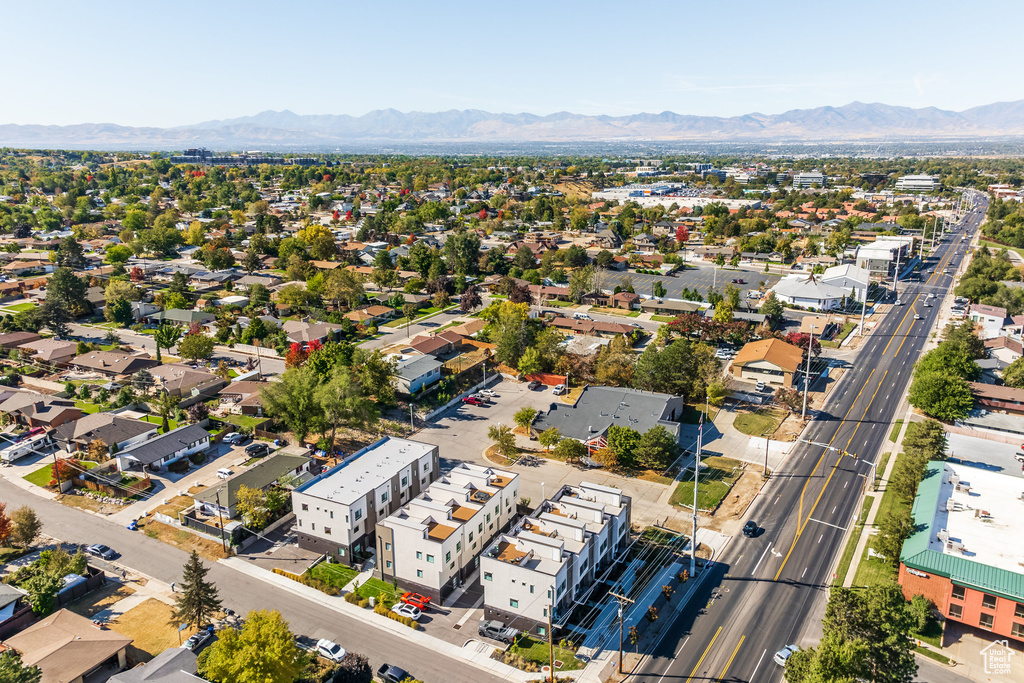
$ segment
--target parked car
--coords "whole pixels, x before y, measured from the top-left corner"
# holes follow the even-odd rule
[[[498,396],[496,392],[490,389],[484,389],[478,392],[479,394],[487,397],[494,398]]]
[[[270,446],[264,442],[256,442],[246,446],[245,451],[246,455],[253,457],[261,457],[270,453]]]
[[[567,389],[564,384],[560,384],[555,386],[552,393],[557,396],[566,393]]]
[[[212,625],[204,629],[189,637],[181,647],[196,653],[213,638],[214,630]]]
[[[787,645],[778,651],[773,658],[777,665],[784,666],[791,655],[800,649],[795,645]]]
[[[541,382],[537,380],[532,380],[528,385],[528,390],[532,391],[537,389],[541,386]]]
[[[396,666],[385,663],[376,671],[376,679],[381,683],[401,683],[404,681],[412,679],[412,676],[403,669]]]
[[[578,312],[573,314],[573,319],[578,320],[592,320],[591,316],[585,313]]]
[[[471,396],[463,398],[463,403],[475,406],[482,406],[485,404],[480,399],[474,396]]]
[[[757,381],[755,387],[758,392],[764,391],[766,388],[766,384],[762,381]]]
[[[339,645],[327,639],[319,639],[316,645],[316,654],[329,660],[335,662],[339,662],[346,656],[346,650]]]
[[[219,468],[216,473],[217,477],[224,479],[231,477],[235,473],[231,469],[225,468]]]
[[[492,621],[480,621],[478,625],[478,635],[496,640],[503,643],[512,643],[520,633],[519,629],[505,627],[503,622],[491,620]]]
[[[421,616],[421,610],[414,605],[402,602],[397,604],[392,607],[392,612],[401,616],[407,617],[417,622]]]
[[[748,520],[743,527],[742,530],[744,536],[754,538],[752,537],[756,537],[759,528],[756,522],[752,520]]]
[[[247,442],[251,438],[246,435],[237,432],[233,432],[225,436],[222,441],[229,444],[234,445],[240,445]]]
[[[415,606],[422,611],[426,611],[429,607],[431,600],[431,598],[415,592],[406,592],[401,597],[401,602]]]
[[[106,560],[111,560],[115,558],[116,554],[112,549],[105,545],[101,544],[93,544],[85,547],[85,552],[96,557]]]

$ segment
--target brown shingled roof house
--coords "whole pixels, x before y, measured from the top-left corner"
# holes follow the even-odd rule
[[[803,351],[798,347],[778,339],[772,338],[748,343],[739,351],[732,364],[732,372],[735,377],[742,379],[792,387],[803,357]]]

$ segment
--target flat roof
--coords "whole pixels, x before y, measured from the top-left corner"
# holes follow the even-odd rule
[[[427,534],[430,539],[438,541],[443,541],[450,537],[456,530],[457,528],[432,521],[427,524]]]
[[[295,491],[315,497],[350,505],[395,476],[403,469],[422,457],[433,452],[437,446],[395,437],[386,437],[354,454],[351,458],[315,478]]]

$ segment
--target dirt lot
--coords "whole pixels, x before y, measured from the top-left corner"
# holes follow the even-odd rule
[[[109,503],[105,504],[90,498],[79,495],[64,495],[59,498],[59,502],[63,505],[105,515],[110,515],[118,512],[124,509],[124,506]]]
[[[150,598],[141,604],[109,622],[109,628],[135,640],[128,648],[128,657],[130,665],[148,661],[164,650],[179,646],[179,634],[176,625],[172,623],[172,607],[154,598]],[[190,628],[179,633],[182,642],[195,632]]]
[[[735,483],[714,514],[705,525],[722,533],[735,535],[741,528],[741,521],[747,509],[757,494],[762,484],[762,468],[751,465],[747,467]]]
[[[145,517],[137,523],[142,533],[187,552],[195,550],[206,560],[215,561],[229,556],[223,552],[222,544],[191,533],[183,529],[174,527]]]
[[[106,585],[89,593],[73,603],[67,608],[71,611],[85,617],[90,618],[119,601],[135,593],[133,587],[110,581]]]

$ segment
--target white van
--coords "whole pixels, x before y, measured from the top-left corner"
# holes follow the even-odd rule
[[[218,469],[216,473],[219,478],[225,479],[230,477],[234,474],[233,471],[227,468]]]

